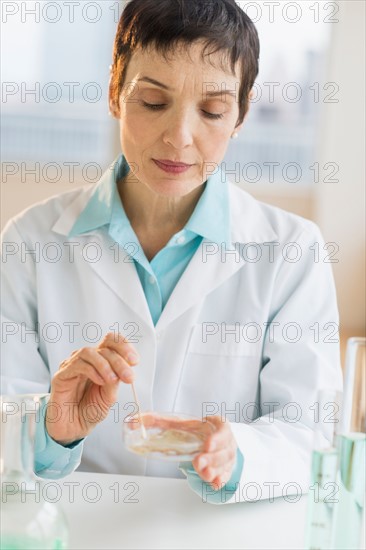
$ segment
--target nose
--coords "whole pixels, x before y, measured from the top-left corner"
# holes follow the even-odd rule
[[[182,149],[192,145],[193,141],[194,127],[194,122],[193,115],[187,110],[180,110],[182,111],[172,113],[172,116],[167,119],[167,123],[163,133],[163,142],[170,145],[177,149]]]

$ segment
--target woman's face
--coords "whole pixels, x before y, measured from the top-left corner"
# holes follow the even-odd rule
[[[169,58],[169,63],[153,49],[147,52],[135,52],[128,66],[124,87],[120,96],[119,109],[121,148],[135,176],[156,194],[168,197],[183,197],[204,183],[223,159],[231,136],[235,128],[239,114],[238,98],[240,83],[239,66],[235,77],[220,68],[219,61],[222,55],[218,52],[210,57],[211,63],[200,59],[201,45],[196,43],[190,47],[190,56],[180,50],[175,53],[173,59]],[[179,171],[163,167],[159,160],[184,163],[190,165],[186,170]],[[216,95],[209,94],[216,91]]]

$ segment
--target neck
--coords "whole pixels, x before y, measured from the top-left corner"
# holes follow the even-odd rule
[[[118,182],[118,190],[127,216],[133,228],[137,227],[145,231],[153,231],[154,233],[165,232],[170,229],[174,232],[181,230],[185,225],[193,212],[198,201],[206,186],[202,185],[183,197],[165,197],[155,193],[135,177],[131,177],[129,173],[126,177]]]

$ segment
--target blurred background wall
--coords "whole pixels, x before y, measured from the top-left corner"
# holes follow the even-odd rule
[[[228,177],[257,198],[313,220],[319,225],[329,247],[339,300],[342,343],[351,335],[363,335],[365,330],[365,105],[365,2],[354,0],[333,2],[237,1],[256,24],[261,42],[260,71],[255,86],[249,115],[238,139],[231,142],[222,166]],[[11,217],[34,203],[78,186],[93,184],[119,153],[118,124],[108,116],[108,83],[114,35],[124,2],[104,0],[97,2],[2,2],[2,95],[1,222],[2,228]]]

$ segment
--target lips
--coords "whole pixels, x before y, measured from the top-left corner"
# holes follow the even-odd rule
[[[165,159],[162,161],[153,159],[153,161],[158,168],[166,173],[173,174],[181,174],[188,171],[192,166],[192,165],[176,161],[172,161],[167,159]]]
[[[156,160],[158,162],[167,166],[180,167],[188,167],[193,165],[182,162],[174,161],[172,161],[168,159],[153,159]]]

